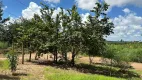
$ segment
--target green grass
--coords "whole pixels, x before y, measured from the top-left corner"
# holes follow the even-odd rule
[[[1,61],[0,62],[0,70],[7,70],[9,67],[9,61],[7,60],[3,60]]]
[[[111,77],[101,75],[93,74],[85,73],[87,74],[76,72],[78,71],[70,70],[64,70],[51,67],[47,67],[45,70],[45,79],[48,80],[126,80],[126,79]]]

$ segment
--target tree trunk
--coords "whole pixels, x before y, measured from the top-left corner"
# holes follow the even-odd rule
[[[47,55],[47,61],[48,59],[48,53]]]
[[[58,54],[56,50],[55,54],[56,58],[55,56],[55,63],[57,63],[58,55],[57,57]]]
[[[93,57],[92,59],[90,54],[89,57],[90,66],[93,62]]]
[[[65,60],[67,63],[67,53],[65,51],[64,55],[65,53]]]
[[[55,57],[55,52],[53,52],[54,59],[54,63],[55,61],[56,57],[55,59],[56,55]]]
[[[30,50],[29,62],[31,62],[31,56],[32,54]]]
[[[12,43],[12,51],[14,51],[14,43]]]
[[[22,41],[22,64],[24,64],[24,45]]]
[[[71,63],[73,67],[75,64],[75,49],[73,47],[72,58]]]
[[[35,59],[36,60],[38,60],[38,57],[37,59],[38,55],[36,52]]]

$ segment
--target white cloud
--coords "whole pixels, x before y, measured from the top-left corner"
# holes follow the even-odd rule
[[[42,0],[50,3],[59,3],[61,1],[59,0]]]
[[[53,4],[50,4],[51,7],[57,7]]]
[[[107,12],[110,12],[113,6],[114,7],[115,6],[120,7],[128,5],[132,5],[142,7],[142,0],[101,0],[104,1],[110,5],[110,6]],[[93,9],[93,7],[94,7],[96,2],[101,1],[99,0],[75,0],[75,2],[76,2],[78,7],[82,9],[89,10]]]
[[[127,8],[126,7],[123,11],[123,12],[128,13],[132,12]]]
[[[109,5],[114,6],[118,6],[119,7],[124,6],[129,4],[132,5],[138,6],[142,6],[142,0],[105,0],[105,3],[106,1]]]
[[[11,24],[9,23],[14,23],[15,19],[16,18],[10,17],[10,20],[4,23],[7,25]]]
[[[58,14],[62,11],[61,10],[58,6],[58,8],[54,10],[52,17],[55,18],[56,18],[57,14]],[[64,13],[66,13],[68,12],[64,9],[63,8]]]
[[[141,37],[142,31],[142,16],[137,16],[136,13],[131,12],[129,9],[125,11],[125,9],[123,10],[125,13],[125,15],[124,16],[120,15],[117,17],[116,17],[113,19],[112,20],[115,26],[114,30],[114,34],[112,34],[106,38],[108,39],[106,40],[121,40],[121,39],[129,41],[132,40],[142,40],[142,35]]]
[[[29,7],[25,8],[27,9],[22,10],[22,16],[25,18],[29,19],[33,18],[34,14],[42,15],[41,14],[40,12],[41,6],[39,6],[35,3],[34,2],[30,2]]]
[[[86,22],[88,17],[90,14],[88,13],[84,13],[86,14],[81,14],[82,22],[82,23]]]
[[[10,25],[11,23],[18,22],[18,23],[21,22],[20,16],[19,18],[17,18],[9,16],[10,18],[10,20],[5,22],[6,25]]]
[[[94,9],[92,8],[96,5],[94,4],[99,0],[75,0],[75,2],[76,2],[78,7],[82,9],[89,10]]]

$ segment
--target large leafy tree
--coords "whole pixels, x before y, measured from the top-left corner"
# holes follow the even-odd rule
[[[42,51],[41,50],[41,49],[40,49],[44,41],[47,41],[45,40],[46,38],[46,34],[44,30],[43,32],[44,25],[42,19],[36,14],[35,14],[33,19],[29,20],[30,21],[29,28],[27,32],[28,32],[28,47],[30,55],[29,60],[30,62],[31,60],[31,53],[37,51],[39,52],[43,52],[44,48],[43,46],[42,49]],[[35,59],[37,57],[36,55]]]
[[[92,56],[99,56],[103,54],[105,50],[105,41],[104,37],[111,34],[112,32],[113,34],[113,27],[114,27],[113,23],[109,21],[109,17],[107,17],[106,11],[107,11],[109,6],[108,4],[104,2],[105,3],[96,3],[96,7],[92,8],[94,9],[90,11],[92,12],[96,15],[95,16],[91,16],[91,14],[88,18],[88,21],[86,23],[82,33],[83,33],[84,43],[85,50],[86,50],[90,57],[90,63],[92,63],[91,55]]]
[[[60,30],[61,28],[60,33],[59,44],[60,50],[62,54],[63,59],[67,62],[67,53],[70,49],[70,45],[68,41],[69,41],[68,35],[69,36],[68,32],[69,28],[68,26],[70,26],[70,17],[63,8],[60,8],[61,10],[60,14],[59,12],[60,20],[61,27]]]
[[[68,12],[70,16],[68,17],[70,18],[69,21],[70,19],[69,24],[67,27],[67,32],[66,32],[68,36],[67,37],[68,42],[70,47],[72,50],[71,49],[72,54],[72,58],[71,62],[73,66],[75,63],[75,57],[81,49],[82,45],[82,36],[81,32],[82,28],[81,18],[77,10],[77,7],[74,5],[71,10],[68,10]]]
[[[60,25],[60,21],[58,13],[55,18],[53,16],[54,8],[50,8],[46,5],[42,4],[43,6],[43,8],[41,10],[42,16],[41,16],[44,22],[45,27],[44,25],[45,30],[44,28],[46,34],[47,34],[44,39],[47,39],[45,40],[44,41],[42,48],[44,47],[46,51],[48,48],[48,51],[52,53],[54,56],[54,61],[57,62],[57,56],[59,44],[59,39],[58,41],[60,34],[59,35],[60,31],[59,33]]]

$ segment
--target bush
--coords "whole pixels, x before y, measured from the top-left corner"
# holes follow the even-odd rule
[[[137,49],[137,50],[134,51],[136,52],[133,52],[132,56],[134,56],[133,59],[134,62],[138,62],[142,63],[142,50],[141,49]]]
[[[16,53],[12,50],[7,53],[7,57],[9,61],[9,65],[12,73],[16,71],[17,65],[18,56],[17,53]]]
[[[133,57],[132,55],[131,57],[131,51],[130,53],[129,49],[114,45],[108,45],[106,49],[106,52],[103,57],[106,58],[111,59],[112,63],[111,61],[111,65],[121,67],[122,69],[126,69],[130,67],[129,62],[132,61]]]

